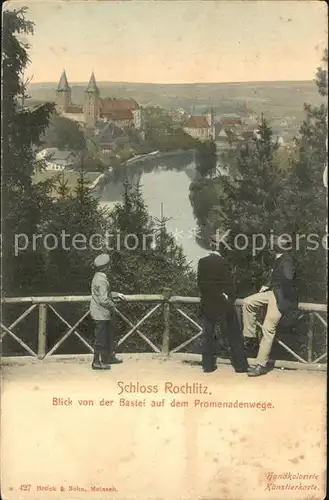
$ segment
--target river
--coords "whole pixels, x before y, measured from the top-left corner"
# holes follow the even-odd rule
[[[166,225],[168,231],[174,235],[177,243],[182,246],[187,259],[195,270],[199,258],[204,256],[208,253],[195,242],[196,224],[189,198],[189,186],[191,182],[189,174],[193,168],[193,164],[188,165],[182,171],[168,169],[171,165],[167,164],[155,170],[142,174],[141,181],[142,193],[150,215],[159,218],[162,214],[168,221]],[[111,207],[121,199],[115,191],[113,185],[106,185],[100,199],[101,205]]]

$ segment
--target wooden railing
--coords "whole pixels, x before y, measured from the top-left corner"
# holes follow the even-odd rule
[[[78,326],[89,316],[89,306],[90,296],[55,296],[51,297],[24,297],[6,298],[2,300],[3,307],[10,304],[26,304],[28,308],[9,325],[1,324],[1,342],[7,334],[13,339],[29,354],[39,359],[44,359],[54,354],[69,336],[74,335],[86,346],[89,351],[93,353],[93,346],[78,332]],[[199,323],[195,320],[183,309],[184,305],[200,303],[200,299],[196,297],[172,296],[170,288],[164,288],[162,294],[154,295],[126,295],[126,303],[147,303],[152,306],[135,324],[120,309],[120,305],[116,309],[116,315],[122,319],[124,323],[128,325],[129,329],[118,341],[118,346],[124,343],[135,333],[147,343],[153,352],[166,356],[179,352],[201,336],[202,328]],[[300,319],[307,314],[309,315],[309,324],[307,336],[307,359],[303,358],[277,336],[276,342],[296,360],[295,367],[321,369],[326,368],[327,344],[323,345],[323,353],[314,359],[313,350],[313,344],[316,334],[316,323],[327,329],[326,315],[327,311],[327,304],[321,304],[299,303]],[[36,307],[38,311],[37,347],[36,352],[13,331]],[[172,313],[173,309],[196,329],[196,333],[176,347],[171,349],[171,330]],[[158,348],[139,328],[160,308],[162,308],[163,319],[162,346]],[[48,309],[52,311],[59,320],[65,324],[68,329],[55,344],[47,352],[47,315]],[[54,307],[62,302],[71,304],[78,303],[86,304],[85,310],[81,317],[72,325]],[[243,299],[238,299],[235,307],[240,308],[243,304]]]

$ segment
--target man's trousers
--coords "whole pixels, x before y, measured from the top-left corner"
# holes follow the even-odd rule
[[[264,367],[267,365],[275,336],[277,326],[282,316],[282,315],[278,308],[275,296],[273,291],[265,291],[250,296],[244,299],[243,314],[243,321],[244,325],[243,334],[245,338],[257,338],[256,328],[257,326],[257,313],[262,306],[267,305],[267,311],[265,319],[262,326],[262,337],[259,348],[257,359],[257,364]]]
[[[95,327],[94,334],[94,348],[95,354],[99,354],[101,357],[103,363],[108,362],[114,354],[114,330],[113,325],[111,320],[94,320]]]
[[[244,348],[244,341],[237,314],[234,304],[229,304],[227,307],[227,311],[223,313],[220,318],[203,317],[203,338],[202,361],[203,370],[211,370],[215,368],[216,358],[215,346],[216,342],[215,335],[216,325],[219,324],[221,333],[225,336],[229,344],[232,364],[233,368],[237,371],[244,371],[248,369],[248,364]]]

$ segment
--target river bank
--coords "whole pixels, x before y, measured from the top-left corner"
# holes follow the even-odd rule
[[[196,167],[194,151],[179,151],[172,152],[153,152],[153,154],[143,155],[122,165],[121,177],[109,176],[107,182],[103,177],[100,184],[104,183],[103,188],[99,190],[97,196],[102,207],[111,208],[117,203],[121,202],[124,190],[123,181],[126,177],[131,180],[140,181],[143,197],[151,217],[158,218],[162,215],[168,220],[167,229],[175,236],[177,244],[181,245],[188,260],[195,269],[198,259],[207,254],[207,244],[210,228],[198,224],[194,212],[194,198],[191,188],[196,181]],[[229,175],[218,158],[217,170],[223,175]]]
[[[153,218],[158,218],[162,216],[167,220],[166,225],[168,231],[174,235],[177,244],[181,246],[188,261],[195,270],[199,259],[207,254],[207,250],[201,247],[196,240],[199,230],[197,226],[190,200],[190,186],[195,170],[195,165],[192,154],[177,154],[158,155],[156,159],[148,159],[138,170],[141,174],[140,180],[141,190],[149,215]],[[121,202],[124,187],[122,182],[108,182],[98,196],[100,206],[111,210],[115,204]]]
[[[175,170],[184,170],[192,182],[195,180],[196,175],[195,154],[195,150],[187,150],[179,149],[171,151],[161,151],[157,150],[141,155],[136,155],[120,163],[120,165],[114,169],[111,167],[103,174],[96,179],[91,188],[94,194],[100,194],[103,189],[107,184],[114,183],[115,185],[120,184],[126,179],[132,183],[138,182],[142,174],[162,167]],[[220,158],[218,154],[217,168],[221,175],[228,175],[228,173],[221,163]],[[224,152],[221,149],[220,153]],[[136,169],[133,172],[132,168]]]
[[[190,179],[193,180],[195,173],[195,166],[191,166],[194,156],[194,151],[184,150],[176,150],[167,152],[155,151],[142,155],[137,155],[123,162],[115,169],[111,167],[105,172],[98,177],[90,188],[93,195],[100,196],[105,188],[108,192],[113,192],[114,197],[117,199],[121,197],[123,193],[123,183],[125,179],[132,183],[136,183],[141,177],[143,173],[148,173],[159,168],[171,169],[176,170],[181,170],[186,168]]]

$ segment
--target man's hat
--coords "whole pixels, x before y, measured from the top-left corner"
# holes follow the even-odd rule
[[[227,248],[226,240],[228,233],[230,232],[226,231],[225,232],[217,230],[216,233],[211,235],[209,239],[209,248],[213,250],[220,251],[218,252],[222,253],[226,252]]]
[[[107,265],[110,261],[110,258],[108,254],[101,254],[95,258],[94,262],[94,266],[97,267],[103,267]]]

